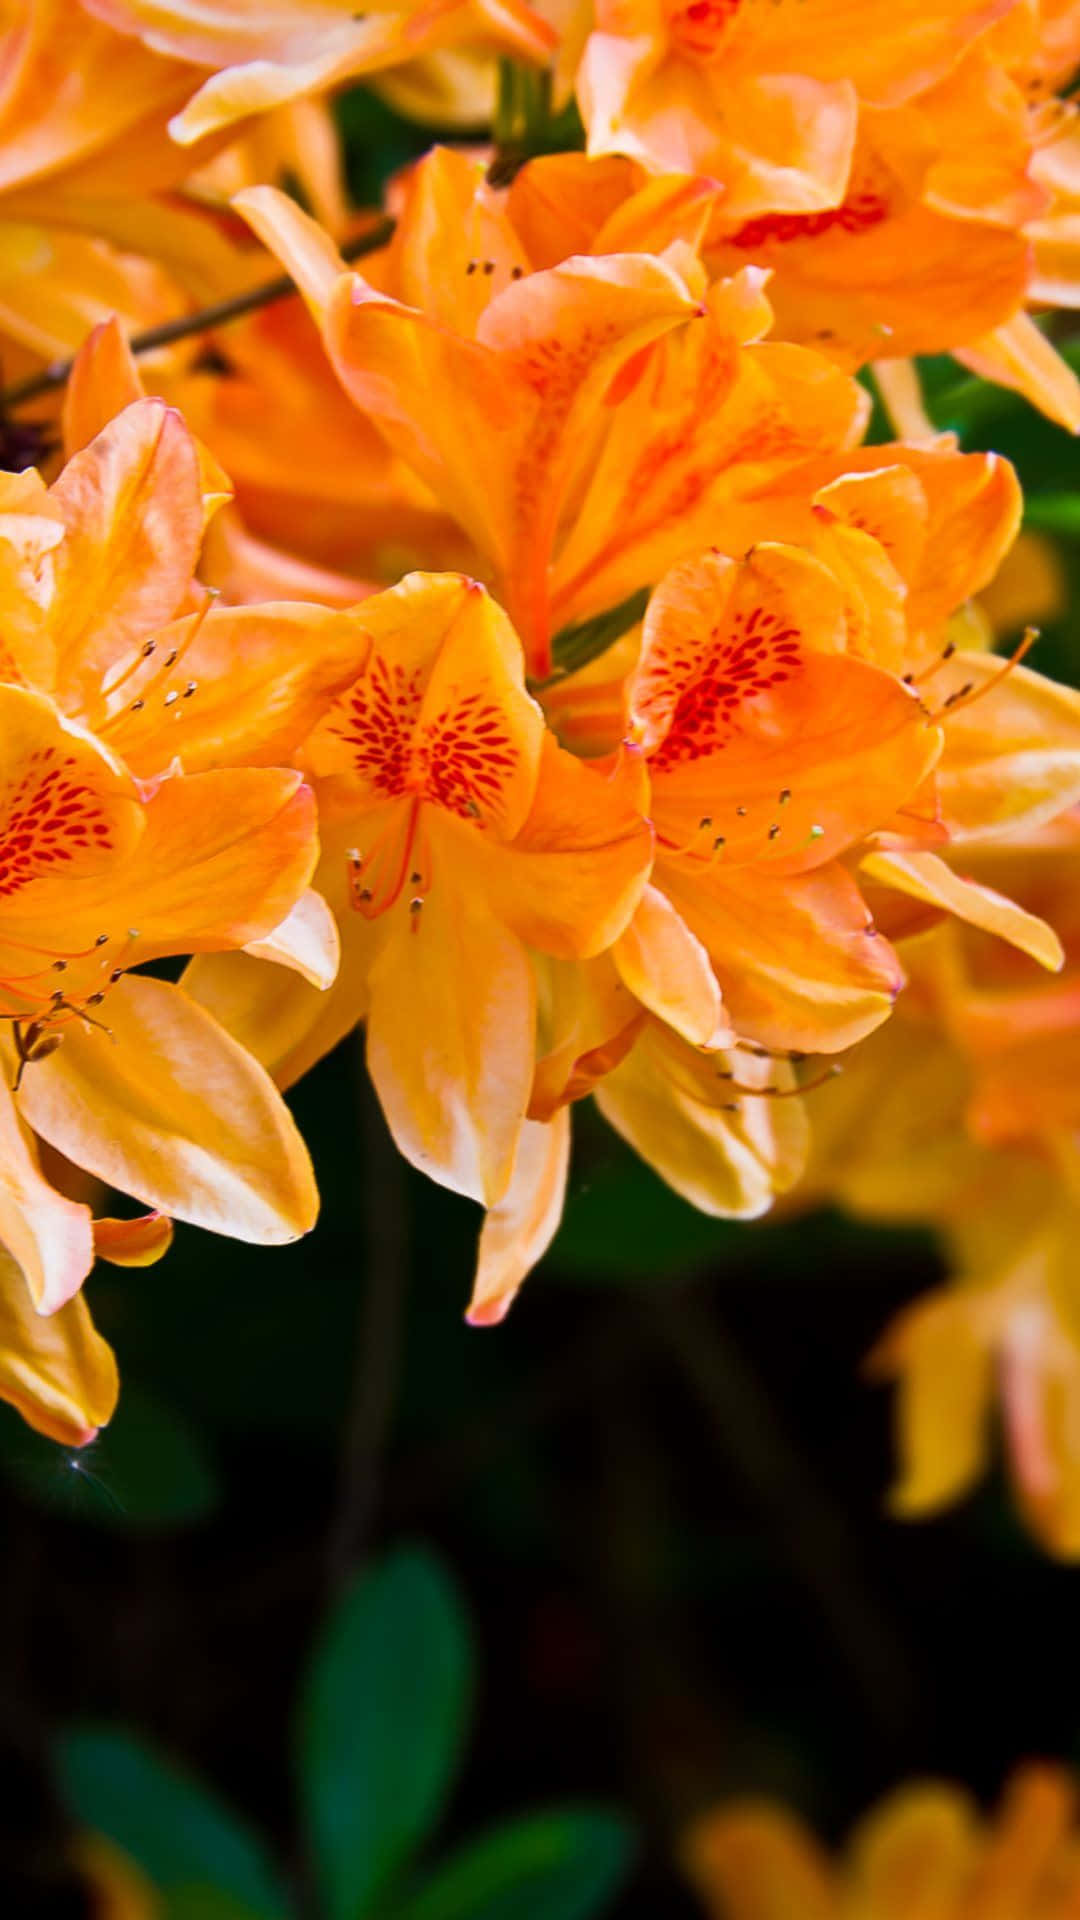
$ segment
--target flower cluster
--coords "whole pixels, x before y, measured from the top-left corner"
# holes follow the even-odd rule
[[[1067,1258],[1077,1201],[1076,1008],[1080,695],[994,649],[983,595],[1018,534],[1021,494],[1009,462],[930,427],[912,356],[949,353],[1076,430],[1080,385],[1031,311],[1078,304],[1075,110],[1059,93],[1080,56],[1080,5],[1027,0],[880,5],[809,0],[400,0],[367,16],[334,1],[14,0],[0,32],[0,338],[8,377],[0,486],[0,1152],[0,1393],[46,1434],[78,1444],[110,1417],[117,1376],[79,1291],[95,1257],[140,1265],[166,1253],[173,1219],[268,1244],[306,1232],[317,1210],[311,1165],[281,1096],[356,1026],[395,1143],[416,1168],[485,1208],[470,1320],[498,1322],[559,1226],[573,1106],[584,1098],[693,1206],[735,1219],[824,1195],[866,1212],[932,1221],[948,1234],[961,1278],[892,1329],[879,1360],[903,1381],[904,1508],[920,1511],[970,1482],[998,1365],[1021,1500],[1052,1547],[1080,1552],[1080,1312]],[[495,147],[436,145],[388,184],[385,209],[349,208],[328,91],[365,74],[419,118],[467,126],[492,115]],[[871,441],[867,367],[900,438]]]

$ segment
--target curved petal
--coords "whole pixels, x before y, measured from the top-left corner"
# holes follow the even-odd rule
[[[293,969],[314,987],[324,991],[334,982],[340,959],[340,940],[335,919],[323,896],[309,888],[282,922],[261,940],[250,942],[244,950],[256,959],[269,960]]]
[[[367,1056],[371,1074],[396,1144],[411,1164],[452,1189],[491,1207],[501,1199],[511,1179],[517,1143],[529,1098],[535,1047],[534,983],[527,959],[519,942],[468,884],[456,887],[453,848],[440,844],[440,820],[431,826],[433,882],[420,911],[410,912],[404,901],[388,912],[385,941],[371,969]]]
[[[94,1328],[84,1299],[80,1296],[45,1318],[34,1313],[21,1271],[8,1252],[0,1246],[0,1398],[12,1404],[31,1427],[63,1446],[78,1447],[88,1444],[113,1415],[118,1394],[118,1374],[112,1351]]]
[[[787,1190],[803,1171],[810,1137],[803,1103],[796,1098],[774,1098],[775,1092],[790,1093],[795,1084],[789,1067],[741,1052],[717,1053],[698,1051],[652,1020],[623,1061],[599,1082],[594,1096],[605,1118],[670,1186],[701,1211],[722,1218],[754,1218],[767,1211],[777,1193]]]
[[[954,656],[951,666],[957,692],[968,686],[978,696],[945,710],[946,747],[936,775],[942,817],[955,844],[971,845],[1022,829],[1031,831],[1080,801],[1080,693],[1018,665],[1004,674],[1002,660],[992,655],[965,653]],[[942,685],[938,701],[948,697],[949,688]]]
[[[570,1124],[568,1108],[561,1108],[547,1124],[526,1119],[520,1133],[511,1183],[499,1203],[488,1212],[480,1236],[474,1286],[466,1318],[473,1327],[499,1324],[506,1315],[525,1277],[547,1250],[557,1230],[562,1215],[570,1153]]]
[[[492,909],[529,945],[560,957],[589,957],[606,949],[624,929],[641,896],[652,863],[653,835],[645,815],[647,789],[640,757],[626,751],[605,771],[575,758],[546,733],[542,743],[539,778],[532,808],[515,840],[503,845],[458,830],[463,857],[474,862]]]
[[[21,1269],[20,1285],[25,1288],[37,1314],[53,1314],[75,1295],[92,1267],[94,1258],[93,1224],[89,1208],[68,1199],[57,1192],[42,1174],[33,1138],[17,1112],[6,1078],[0,1078],[0,1244]],[[10,1056],[5,1046],[5,1069]]]
[[[102,676],[136,650],[139,641],[174,615],[191,583],[202,537],[203,507],[198,458],[193,438],[178,414],[159,400],[133,402],[66,465],[50,492],[64,516],[66,534],[55,558],[55,588],[49,623],[57,651],[58,683],[80,712],[94,712]]]
[[[735,1039],[706,950],[688,928],[664,894],[649,885],[625,931],[615,943],[612,956],[624,982],[640,1002],[692,1044],[711,1048],[732,1043]]]
[[[98,1256],[117,1266],[141,1268],[156,1264],[170,1248],[174,1237],[173,1222],[156,1210],[130,1218],[98,1217],[93,1224],[94,1249]]]
[[[273,602],[256,606],[209,608],[161,627],[137,649],[135,665],[115,690],[96,701],[94,725],[142,779],[160,775],[177,758],[188,774],[223,767],[287,765],[299,744],[325,713],[335,695],[357,678],[369,648],[358,612],[293,602]]]
[[[914,1913],[947,1913],[965,1904],[982,1842],[974,1806],[966,1794],[950,1786],[911,1786],[895,1793],[861,1822],[852,1840],[854,1900],[862,1899],[881,1920],[909,1920]]]
[[[115,314],[93,329],[76,355],[64,392],[61,418],[65,454],[68,459],[84,448],[124,409],[146,396],[136,362],[129,348],[118,318]]]
[[[730,1017],[738,1032],[767,1046],[810,1052],[838,1052],[865,1036],[886,1019],[904,979],[899,960],[887,941],[875,933],[857,887],[844,869],[834,863],[803,875],[781,877],[746,867],[728,876],[676,873],[664,862],[656,879],[711,956]]]
[[[1060,939],[1048,923],[986,885],[958,876],[940,857],[928,852],[882,852],[869,855],[859,864],[863,875],[1003,938],[1052,972],[1060,971],[1066,957]]]
[[[900,1515],[913,1516],[937,1512],[967,1492],[980,1478],[987,1462],[994,1363],[990,1343],[981,1329],[977,1303],[970,1292],[952,1286],[914,1305],[896,1318],[872,1353],[868,1365],[875,1377],[898,1381],[897,1420],[898,1473],[889,1502]]]
[[[117,984],[107,1003],[111,1036],[70,1025],[59,1050],[27,1070],[19,1101],[34,1130],[73,1161],[112,1186],[173,1218],[258,1244],[286,1244],[310,1229],[317,1215],[318,1199],[308,1153],[282,1100],[264,1070],[178,987],[147,977],[128,977]]]

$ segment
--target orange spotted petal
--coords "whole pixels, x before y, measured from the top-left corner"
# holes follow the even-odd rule
[[[407,800],[425,801],[507,838],[517,832],[529,811],[537,784],[544,727],[542,712],[524,689],[524,663],[520,644],[504,613],[483,589],[463,576],[412,574],[395,587],[362,603],[354,618],[369,655],[365,670],[309,741],[306,759],[316,773],[347,776],[357,805],[398,807]]]

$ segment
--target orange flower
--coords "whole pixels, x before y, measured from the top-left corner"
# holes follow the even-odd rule
[[[715,553],[671,573],[654,595],[647,614],[643,655],[627,691],[632,725],[648,756],[657,842],[655,882],[709,953],[737,1032],[772,1048],[833,1051],[848,1045],[886,1018],[902,978],[896,956],[875,932],[857,887],[838,859],[917,793],[939,756],[943,737],[899,679],[845,653],[844,597],[838,581],[821,562],[794,548],[761,545],[740,562]],[[662,974],[662,943],[648,966],[654,978]]]
[[[685,1868],[709,1915],[725,1920],[855,1920],[985,1920],[1070,1920],[1080,1897],[1080,1863],[1074,1782],[1063,1770],[1031,1763],[1014,1774],[994,1821],[983,1819],[966,1794],[948,1785],[930,1782],[902,1786],[862,1819],[838,1859],[829,1856],[799,1818],[767,1801],[735,1802],[700,1817],[688,1830],[681,1849]]]
[[[318,883],[338,914],[342,937],[342,973],[325,997],[249,963],[195,963],[188,987],[288,1085],[366,1014],[369,1067],[395,1139],[405,1156],[442,1183],[491,1205],[507,1190],[530,1094],[535,1054],[535,992],[530,951],[586,956],[610,945],[626,923],[644,886],[652,851],[638,767],[627,757],[602,773],[560,750],[526,691],[520,645],[506,618],[478,585],[459,576],[413,576],[357,610],[371,650],[366,669],[311,736],[304,753],[319,795],[323,851]]]
[[[144,779],[161,774],[178,758],[187,771],[286,762],[334,693],[351,679],[364,652],[359,629],[351,613],[292,602],[235,608],[216,607],[193,582],[208,514],[227,496],[228,483],[203,453],[179,414],[157,400],[135,400],[76,451],[50,489],[33,472],[0,479],[0,598],[5,644],[0,677],[48,692],[69,717],[88,727]],[[92,376],[103,368],[100,353],[77,367],[65,417],[70,439],[80,443],[103,396]]]
[[[19,1263],[38,1311],[50,1312],[74,1294],[94,1258],[89,1211],[57,1195],[42,1176],[29,1130],[101,1180],[167,1215],[266,1244],[293,1239],[313,1223],[316,1199],[308,1158],[283,1104],[263,1071],[177,987],[131,971],[149,959],[246,945],[271,936],[303,892],[315,861],[314,804],[296,774],[263,769],[170,776],[147,794],[112,752],[61,716],[44,697],[20,687],[0,686],[2,755],[0,811],[0,1012],[5,1024],[0,1111],[6,1173],[0,1203],[0,1241]]]
[[[561,626],[607,611],[713,537],[718,516],[745,494],[759,495],[810,457],[852,444],[865,418],[864,396],[816,354],[779,344],[757,345],[771,320],[758,275],[748,272],[707,292],[685,242],[659,256],[633,251],[581,256],[530,273],[525,244],[484,194],[476,194],[464,222],[447,217],[447,207],[463,207],[460,168],[436,154],[416,187],[415,211],[392,264],[409,305],[382,294],[358,275],[345,273],[324,234],[284,197],[264,190],[240,196],[241,208],[294,272],[317,316],[339,378],[393,447],[457,520],[484,559],[524,641],[531,673],[542,679],[550,670],[552,634]],[[620,223],[605,222],[597,245],[618,244]],[[634,219],[632,245],[640,246],[643,230]]]
[[[731,0],[705,6],[644,0],[604,0],[582,64],[579,87],[592,153],[622,152],[660,169],[705,176],[720,189],[709,233],[709,265],[727,274],[749,261],[769,268],[781,336],[814,344],[851,366],[906,356],[951,351],[984,377],[1015,387],[1073,431],[1080,425],[1080,384],[1025,311],[1030,304],[1077,305],[1080,280],[1075,260],[1076,144],[1070,111],[1043,96],[1070,76],[1078,56],[1075,22],[1068,8],[1043,8],[1013,0],[889,14],[845,3],[813,13],[788,5],[763,8]]]
[[[885,11],[865,0],[826,0],[811,10],[793,0],[763,6],[742,0],[599,0],[596,30],[587,44],[577,85],[592,153],[626,153],[662,171],[707,175],[724,188],[727,215],[740,221],[768,213],[810,214],[839,205],[847,186],[861,105],[895,106],[926,89],[950,70],[975,35],[1008,13],[1015,0],[953,0],[932,9],[911,0]]]
[[[212,71],[170,123],[174,139],[186,145],[238,120],[370,73],[397,66],[428,52],[452,46],[488,47],[529,60],[544,61],[555,45],[555,35],[544,19],[522,0],[399,0],[399,4],[364,16],[349,0],[279,0],[270,18],[241,0],[216,0],[194,7],[189,0],[82,0],[88,11],[125,35],[137,35],[157,51]]]

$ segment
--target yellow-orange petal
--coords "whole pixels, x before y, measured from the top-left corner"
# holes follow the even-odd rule
[[[655,878],[710,954],[731,1020],[739,1033],[766,1046],[810,1052],[838,1052],[863,1038],[887,1018],[904,977],[896,952],[870,925],[866,906],[849,874],[835,862],[802,875],[775,876],[766,869],[740,868],[727,877],[716,868],[701,875],[659,864]]]
[[[203,505],[196,444],[179,415],[158,400],[139,400],[123,411],[90,444],[71,458],[50,492],[64,515],[65,537],[55,556],[55,585],[50,611],[50,630],[56,647],[58,680],[77,699],[80,711],[91,711],[104,674],[151,632],[174,616],[191,583],[203,533]]]
[[[1066,957],[1060,939],[1048,923],[990,887],[957,874],[939,856],[928,852],[884,852],[869,854],[860,863],[861,872],[869,878],[1003,938],[1052,972],[1060,971]]]
[[[4,1174],[0,1186],[0,1245],[20,1270],[20,1282],[37,1314],[53,1314],[75,1295],[93,1265],[94,1249],[90,1209],[59,1194],[42,1174],[35,1141],[20,1117],[9,1089],[15,1070],[14,1049],[4,1043],[0,1081],[0,1150]]]
[[[367,1043],[369,1069],[395,1141],[410,1163],[451,1189],[490,1206],[500,1201],[511,1179],[517,1142],[529,1098],[534,1056],[535,997],[532,973],[520,941],[494,915],[454,856],[453,825],[433,811],[429,829],[433,882],[419,910],[402,900],[385,915],[386,933],[371,969]]]
[[[570,1149],[570,1112],[563,1107],[546,1124],[526,1119],[521,1129],[511,1182],[501,1200],[487,1213],[480,1237],[474,1286],[466,1318],[472,1326],[492,1326],[504,1320],[524,1279],[545,1253],[554,1236],[562,1216]]]
[[[98,1217],[93,1223],[94,1250],[97,1255],[114,1265],[140,1268],[156,1264],[170,1248],[174,1235],[173,1222],[157,1210],[129,1218]]]
[[[745,1087],[790,1091],[795,1083],[790,1067],[745,1053],[700,1051],[654,1020],[647,1022],[633,1048],[597,1085],[594,1097],[606,1119],[675,1191],[701,1211],[723,1218],[755,1218],[768,1210],[777,1194],[790,1188],[803,1170],[810,1136],[801,1100],[738,1090]]]
[[[93,329],[76,355],[64,392],[61,417],[65,455],[69,458],[85,447],[122,411],[146,395],[138,369],[117,316],[113,315]]]
[[[290,601],[236,608],[215,607],[177,619],[132,647],[129,668],[114,693],[96,697],[87,717],[141,778],[154,777],[178,759],[189,774],[219,767],[286,765],[336,696],[358,673],[370,648],[356,610],[342,610]]]
[[[118,1395],[118,1374],[111,1349],[94,1328],[84,1298],[77,1297],[46,1318],[35,1314],[20,1267],[0,1246],[0,1397],[13,1405],[31,1427],[62,1445],[77,1447],[88,1444],[113,1413]]]
[[[613,947],[612,956],[626,986],[642,1004],[693,1045],[713,1048],[734,1042],[735,1036],[724,1009],[721,993],[704,946],[691,932],[665,895],[655,887],[647,886],[632,919]]]
[[[605,950],[624,930],[642,894],[652,862],[652,831],[644,815],[648,791],[640,756],[623,752],[604,770],[577,759],[544,734],[534,803],[519,835],[510,843],[479,842],[475,835],[460,833],[463,860],[473,861],[492,906],[528,945],[557,956],[585,958]]]
[[[76,1164],[163,1214],[233,1237],[268,1245],[290,1242],[313,1226],[319,1202],[308,1154],[284,1103],[264,1070],[179,988],[147,976],[129,976],[117,984],[108,999],[109,1034],[68,1026],[60,1049],[28,1070],[19,1096],[22,1109],[37,1132]]]

